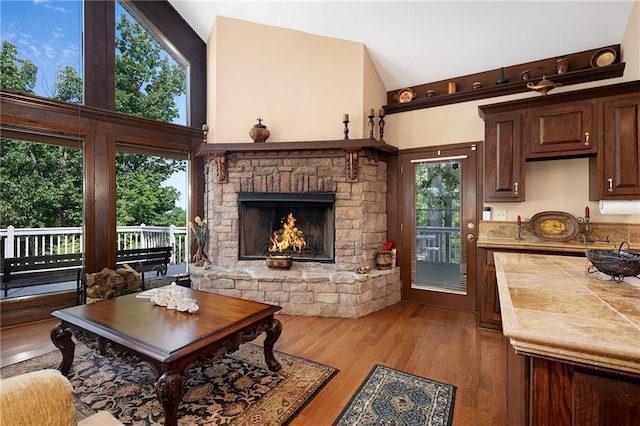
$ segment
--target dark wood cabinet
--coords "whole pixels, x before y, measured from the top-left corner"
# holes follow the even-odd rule
[[[524,201],[524,184],[525,162],[521,136],[521,115],[518,111],[485,116],[485,123],[484,171],[485,175],[484,186],[484,198],[486,202]]]
[[[590,156],[589,165],[590,187],[589,196],[590,200],[615,199],[637,199],[640,195],[640,81],[630,82],[555,95],[480,106],[479,113],[485,122],[484,165],[484,201],[489,202],[525,202],[525,161]]]
[[[508,424],[531,426],[596,425],[633,425],[640,424],[640,376],[626,372],[524,354],[518,354],[505,337],[507,384],[507,410]]]
[[[478,262],[477,264],[480,269],[478,288],[478,309],[479,327],[495,330],[502,330],[502,325],[500,307],[494,258],[494,250],[480,248],[478,251]]]
[[[640,92],[599,99],[599,108],[602,112],[602,144],[601,151],[597,159],[590,160],[590,199],[594,200],[637,199],[640,195]]]
[[[593,154],[597,152],[596,118],[597,100],[593,100],[556,104],[537,108],[533,108],[526,111],[526,137],[528,150],[526,155],[529,159],[564,156],[576,156]]]

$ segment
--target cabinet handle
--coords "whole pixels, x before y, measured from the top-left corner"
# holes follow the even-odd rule
[[[590,145],[590,134],[589,132],[585,132],[585,145],[588,146]]]
[[[515,182],[514,189],[514,195],[519,195],[518,186],[518,182]]]
[[[609,186],[607,190],[609,192],[613,192],[612,181],[614,180],[611,178],[608,179]]]

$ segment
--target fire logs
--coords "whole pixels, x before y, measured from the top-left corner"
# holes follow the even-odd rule
[[[142,278],[140,274],[128,265],[126,264],[116,270],[105,268],[101,271],[96,273],[86,273],[86,289],[87,303],[93,303],[100,300],[108,299],[141,290]]]

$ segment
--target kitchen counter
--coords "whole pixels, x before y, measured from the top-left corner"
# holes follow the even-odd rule
[[[616,283],[601,273],[590,274],[585,271],[591,263],[584,257],[515,253],[495,253],[495,263],[504,335],[509,338],[511,346],[520,354],[553,359],[563,362],[573,362],[636,374],[640,374],[640,279],[628,276],[622,283]]]

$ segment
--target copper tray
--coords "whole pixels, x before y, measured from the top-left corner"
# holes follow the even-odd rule
[[[577,234],[579,230],[579,225],[577,219],[569,213],[554,211],[540,212],[533,216],[530,222],[531,232],[540,239],[554,241],[568,241],[574,238]]]

